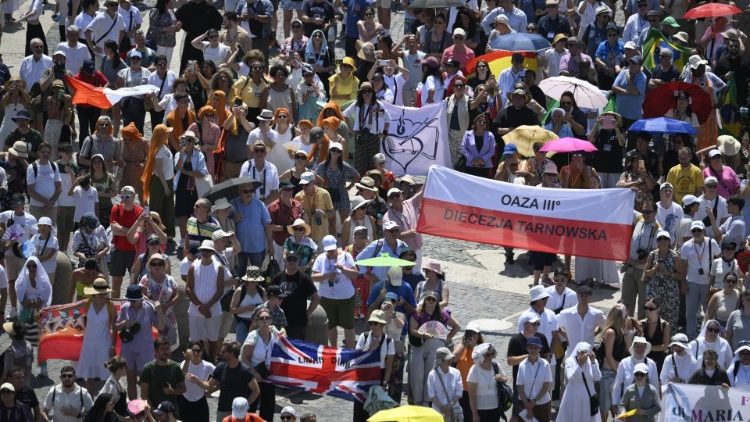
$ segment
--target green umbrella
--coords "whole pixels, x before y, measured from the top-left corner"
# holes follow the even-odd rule
[[[386,253],[381,253],[381,256],[355,261],[357,265],[372,267],[402,267],[413,266],[416,264],[414,262],[397,258],[391,256]]]

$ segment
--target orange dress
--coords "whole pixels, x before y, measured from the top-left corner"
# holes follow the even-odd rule
[[[132,186],[140,199],[143,195],[143,186],[141,178],[149,147],[147,142],[143,139],[136,140],[128,139],[123,139],[123,150],[122,154],[125,165],[123,172],[121,186]]]

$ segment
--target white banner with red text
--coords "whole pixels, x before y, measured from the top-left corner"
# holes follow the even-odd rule
[[[658,422],[683,422],[750,421],[750,392],[735,388],[724,389],[719,386],[693,385],[670,383],[667,388],[661,403],[662,408],[658,418]]]
[[[561,189],[534,187],[506,183],[464,174],[444,167],[434,166],[429,171],[420,213],[417,230],[421,233],[469,241],[526,249],[536,251],[612,260],[626,260],[628,256],[633,220],[634,192],[628,189]]]

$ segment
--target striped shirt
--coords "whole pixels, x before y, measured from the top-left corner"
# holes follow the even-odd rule
[[[194,284],[193,291],[198,300],[204,304],[209,302],[216,292],[217,287],[216,282],[218,276],[218,272],[220,264],[214,260],[208,265],[202,265],[201,260],[197,259],[193,264],[194,274]],[[221,308],[219,300],[211,306],[210,311],[212,316],[221,316]],[[198,310],[197,306],[191,302],[188,311],[189,316],[203,316]]]

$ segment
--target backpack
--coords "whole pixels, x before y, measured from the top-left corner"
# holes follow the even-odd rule
[[[38,165],[36,161],[35,160],[32,164],[32,167],[35,179],[38,175]],[[50,161],[50,165],[54,174],[57,170],[56,164],[54,162]]]

